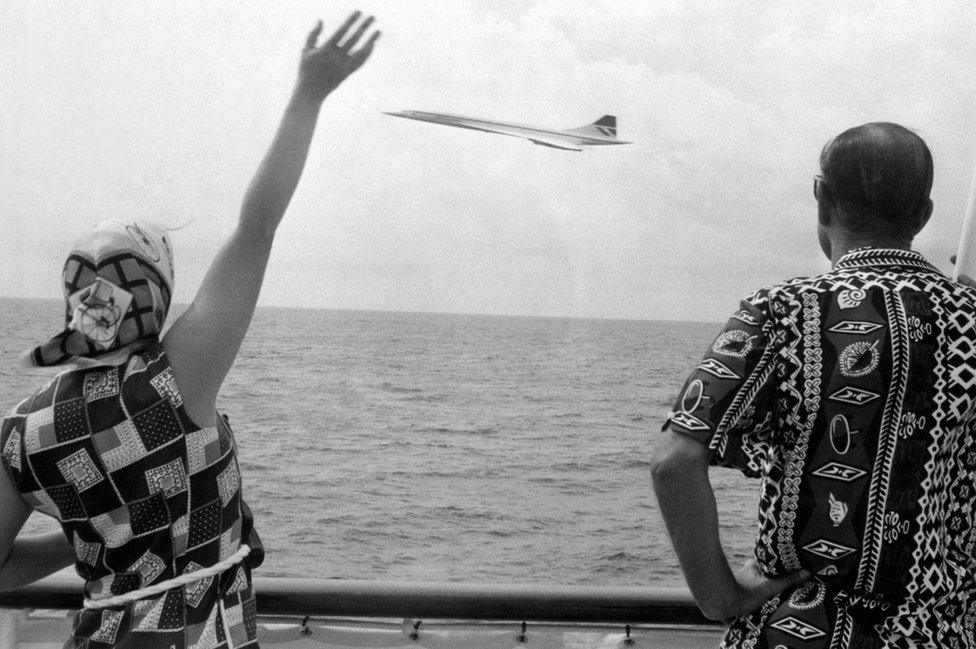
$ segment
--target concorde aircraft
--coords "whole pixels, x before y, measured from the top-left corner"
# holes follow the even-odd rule
[[[616,138],[616,117],[612,115],[605,115],[593,123],[585,126],[566,130],[556,130],[505,122],[442,113],[409,110],[400,112],[386,112],[388,115],[505,135],[524,138],[536,144],[566,150],[581,151],[581,146],[598,145],[626,144],[630,143]]]

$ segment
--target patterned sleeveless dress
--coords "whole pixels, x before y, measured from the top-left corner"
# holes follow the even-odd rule
[[[0,445],[4,465],[22,495],[33,508],[57,519],[76,550],[76,572],[86,580],[85,595],[96,598],[125,593],[207,567],[235,553],[253,532],[251,515],[241,496],[241,481],[232,431],[220,416],[217,426],[200,428],[188,417],[166,355],[161,344],[131,355],[123,365],[67,371],[20,404],[1,424]],[[223,573],[128,605],[79,612],[67,647],[164,649],[257,647],[255,602],[249,571],[261,561],[261,551]]]

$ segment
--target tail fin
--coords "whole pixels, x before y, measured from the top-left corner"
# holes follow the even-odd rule
[[[612,115],[604,115],[596,121],[591,124],[573,129],[568,129],[572,132],[602,136],[615,138],[617,133],[616,128],[616,117]]]

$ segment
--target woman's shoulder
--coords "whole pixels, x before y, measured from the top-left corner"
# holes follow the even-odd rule
[[[71,368],[59,373],[29,395],[7,412],[5,419],[35,415],[49,409],[63,410],[80,401],[91,402],[116,397],[122,392],[125,384],[138,383],[139,379],[162,381],[166,379],[155,379],[160,374],[165,374],[168,364],[163,347],[156,343],[107,363],[91,362]]]
[[[117,420],[143,411],[161,402],[167,402],[178,409],[182,403],[165,350],[157,343],[128,354],[115,364],[90,365],[62,372],[18,404],[5,419],[4,428],[10,427],[6,420],[20,420],[26,428],[36,425],[65,423],[72,413],[87,414],[83,418],[95,427],[115,424]]]
[[[78,369],[71,369],[59,373],[35,390],[7,412],[5,420],[28,417],[55,407],[58,403],[68,401],[78,396],[83,388],[83,378],[86,370]]]

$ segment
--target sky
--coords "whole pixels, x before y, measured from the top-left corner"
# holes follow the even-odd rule
[[[0,2],[0,268],[0,296],[60,298],[60,268],[73,240],[101,218],[150,219],[174,228],[178,302],[190,302],[216,249],[234,226],[244,190],[273,134],[295,78],[299,49],[316,18],[336,27],[353,8],[375,15],[382,35],[370,60],[326,101],[303,178],[278,235],[261,298],[265,306],[720,321],[752,290],[795,276],[822,273],[829,268],[817,244],[812,179],[822,144],[848,127],[871,121],[895,121],[918,131],[935,157],[934,217],[914,246],[945,271],[955,251],[976,155],[976,9],[968,2],[677,1],[456,0],[266,1],[221,2]],[[383,111],[409,110],[449,112],[556,128],[582,127],[605,114],[617,115],[619,137],[633,144],[571,152],[536,146],[524,140],[384,116]]]

